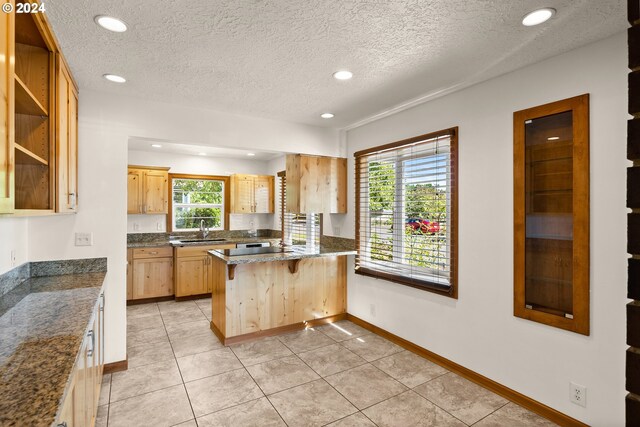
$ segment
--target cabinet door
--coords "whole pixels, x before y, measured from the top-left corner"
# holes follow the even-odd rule
[[[72,377],[66,397],[62,404],[62,407],[57,418],[56,422],[59,424],[66,423],[66,427],[75,427],[74,420],[74,395],[76,387],[76,383],[77,377],[74,370],[71,375]]]
[[[133,299],[133,249],[127,249],[127,300]]]
[[[76,210],[77,188],[77,93],[69,73],[59,53],[56,57],[56,137],[57,185],[56,207],[58,212],[72,212]]]
[[[85,338],[81,349],[81,353],[77,360],[76,373],[76,380],[73,391],[73,426],[82,426],[86,425],[86,374],[87,376],[86,367],[87,338]]]
[[[176,295],[178,297],[203,294],[207,293],[208,286],[207,273],[209,258],[208,254],[205,256],[191,257],[177,258],[177,272]]]
[[[69,138],[68,145],[69,149],[68,156],[68,194],[70,195],[69,200],[69,210],[73,211],[77,210],[78,200],[78,94],[73,85],[70,86],[69,101]]]
[[[138,259],[133,261],[133,281],[132,298],[137,299],[169,296],[174,294],[173,277],[173,258],[150,258],[146,259]]]
[[[156,171],[150,170],[144,172],[144,200],[143,213],[150,214],[168,214],[168,173],[165,171]]]
[[[256,176],[254,179],[254,212],[259,213],[274,213],[274,177],[270,176]]]
[[[14,64],[15,60],[14,47],[14,31],[15,13],[1,13],[0,18],[0,213],[9,213],[14,211],[14,152],[13,148],[14,132]],[[13,4],[13,0],[8,1]]]
[[[85,353],[85,364],[86,368],[85,385],[85,426],[93,426],[94,424],[97,407],[96,394],[96,365],[95,361],[96,357],[96,351],[95,347],[96,339],[95,316],[94,316],[89,333],[87,337],[87,349]]]
[[[143,212],[143,203],[142,199],[143,179],[142,170],[134,169],[128,169],[127,194],[127,214],[139,214]]]
[[[231,180],[231,206],[230,213],[250,213],[254,212],[254,177],[250,175],[238,175],[232,175]]]

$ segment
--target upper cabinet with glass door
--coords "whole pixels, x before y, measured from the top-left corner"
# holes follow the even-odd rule
[[[589,96],[584,95],[517,112],[514,115],[514,243],[515,266],[514,312],[516,316],[587,335],[589,329]]]

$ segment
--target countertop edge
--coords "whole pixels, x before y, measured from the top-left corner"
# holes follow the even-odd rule
[[[207,251],[210,255],[225,262],[226,264],[231,265],[247,264],[254,263],[265,262],[284,261],[300,259],[324,257],[341,256],[355,255],[358,253],[354,250],[347,250],[328,248],[320,252],[313,253],[291,252],[282,253],[262,254],[235,256],[232,257],[226,256],[215,250]]]

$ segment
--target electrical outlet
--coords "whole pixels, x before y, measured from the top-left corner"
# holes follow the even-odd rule
[[[91,233],[75,233],[75,246],[92,246],[93,244],[93,234]]]
[[[337,226],[334,226],[333,229],[334,236],[340,236],[341,228]]]
[[[586,407],[587,390],[586,387],[572,382],[570,384],[570,401],[575,404],[584,407]]]
[[[161,222],[157,222],[156,227],[157,225],[157,231],[162,231],[163,229],[162,224]]]
[[[140,225],[139,227],[139,223],[134,223],[133,226],[134,231],[139,231]]]
[[[11,266],[14,267],[15,267],[16,263],[16,255],[15,250],[11,250],[10,256],[11,260]]]
[[[370,315],[373,317],[377,316],[376,315],[376,308],[375,304],[370,304]]]

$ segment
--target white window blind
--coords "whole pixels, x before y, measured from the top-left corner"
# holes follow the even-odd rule
[[[302,245],[315,248],[319,247],[320,241],[320,214],[286,213],[286,173],[283,171],[278,173],[280,180],[280,204],[281,224],[283,236],[283,242],[287,245],[294,245],[298,246]]]
[[[397,282],[456,297],[457,183],[457,147],[456,128],[366,150],[356,153],[356,234],[358,253],[356,260],[356,272]]]

